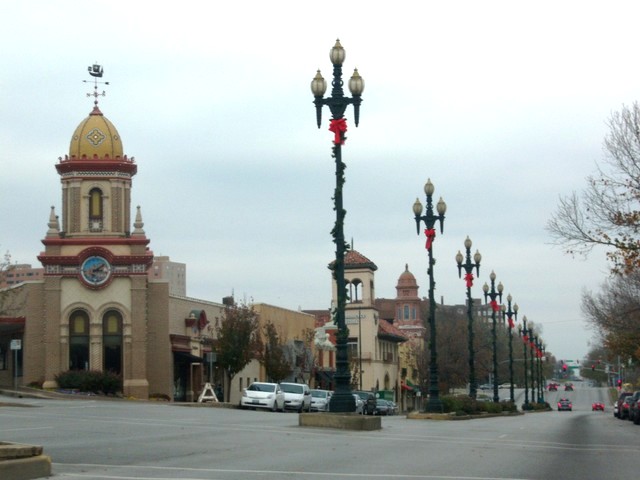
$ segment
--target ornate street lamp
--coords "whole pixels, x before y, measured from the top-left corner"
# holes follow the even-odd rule
[[[436,337],[436,331],[435,314],[436,306],[434,294],[435,287],[434,272],[435,259],[433,257],[433,244],[436,234],[434,227],[436,221],[439,221],[441,234],[443,233],[443,224],[445,217],[446,205],[441,196],[436,206],[438,215],[434,215],[432,198],[434,191],[434,187],[429,178],[424,187],[424,191],[426,195],[426,208],[423,216],[423,206],[417,197],[413,206],[418,236],[420,233],[421,220],[425,224],[426,248],[428,252],[429,266],[428,265],[429,285],[429,316],[430,338],[429,342],[430,354],[429,379],[429,398],[426,407],[426,412],[442,412],[443,409],[439,394]]]
[[[329,408],[331,412],[355,412],[355,401],[351,392],[350,383],[351,376],[349,366],[347,343],[349,333],[345,321],[346,285],[344,273],[344,259],[346,247],[344,236],[344,219],[346,212],[343,207],[343,199],[344,171],[346,166],[341,160],[341,146],[345,143],[347,127],[344,113],[348,105],[352,104],[354,108],[354,122],[357,128],[359,121],[359,110],[364,83],[356,68],[348,83],[352,98],[344,97],[342,74],[342,67],[345,57],[345,52],[338,39],[330,52],[330,59],[333,66],[333,75],[331,96],[324,98],[327,85],[319,70],[311,83],[311,89],[313,93],[318,129],[321,125],[322,107],[327,104],[332,114],[329,130],[335,134],[332,148],[336,166],[336,185],[334,199],[334,209],[336,213],[335,227],[332,232],[336,246],[336,258],[333,272],[337,287],[337,304],[334,312],[334,322],[337,326],[336,345],[336,357],[335,392],[331,399]]]
[[[499,385],[498,378],[497,342],[497,333],[496,316],[497,312],[501,310],[496,298],[502,301],[502,296],[503,286],[501,282],[497,285],[497,291],[495,284],[496,274],[492,271],[490,275],[491,288],[486,282],[483,286],[485,301],[487,301],[489,297],[491,300],[490,304],[492,308],[492,339],[493,361],[493,402],[499,403],[498,386]]]
[[[541,339],[536,338],[536,345],[537,365],[538,383],[539,387],[538,392],[538,403],[544,403],[544,383],[542,367],[542,362],[544,354],[544,345]]]
[[[473,258],[473,264],[471,258],[471,250],[472,242],[468,236],[464,242],[466,253],[466,259],[463,264],[465,258],[459,250],[456,256],[456,261],[458,266],[459,278],[463,268],[465,271],[465,278],[467,293],[468,338],[469,360],[469,396],[475,399],[477,396],[477,382],[475,374],[474,334],[473,327],[473,301],[471,293],[471,288],[473,284],[473,270],[476,269],[476,273],[479,277],[479,270],[481,258],[481,254],[477,250]]]
[[[523,315],[523,327],[519,327],[519,333],[523,340],[523,369],[524,373],[525,395],[525,401],[523,405],[523,410],[529,409],[529,399],[528,380],[528,376],[527,369],[528,371],[527,358],[528,332],[527,327],[527,317]]]
[[[536,334],[533,328],[529,328],[529,336],[530,358],[531,386],[531,398],[532,402],[537,402],[536,390],[537,376],[536,371],[534,365],[534,348],[535,342],[537,338]]]
[[[503,304],[503,316],[507,318],[508,322],[509,336],[508,334],[509,342],[509,364],[510,386],[510,401],[515,402],[514,389],[513,360],[512,332],[515,326],[514,320],[517,321],[518,304],[514,304],[512,311],[512,298],[511,294],[508,294],[507,299],[507,307],[505,311]]]

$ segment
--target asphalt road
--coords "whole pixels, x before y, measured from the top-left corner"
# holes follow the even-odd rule
[[[537,479],[586,480],[633,478],[637,475],[640,427],[614,418],[605,390],[578,386],[574,392],[552,392],[546,394],[552,406],[560,396],[568,396],[575,403],[573,412],[529,413],[521,416],[455,421],[409,420],[402,416],[382,418],[382,431],[356,432],[298,427],[298,414],[211,408],[192,408],[171,404],[131,401],[18,399],[0,396],[0,401],[18,403],[22,406],[0,406],[0,440],[13,442],[42,445],[46,454],[52,457],[54,477],[64,479],[79,478],[99,480],[150,479],[228,480],[243,479],[455,479],[474,480]],[[605,401],[605,412],[591,412],[592,401]]]

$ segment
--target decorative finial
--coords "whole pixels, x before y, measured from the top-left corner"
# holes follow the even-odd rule
[[[141,210],[140,206],[137,206],[137,211],[135,220],[134,225],[134,230],[133,235],[144,235],[145,233],[143,229],[144,224],[142,220]]]
[[[59,235],[60,229],[58,218],[55,213],[55,207],[51,205],[51,208],[48,225],[49,228],[47,232],[47,237],[54,237]]]
[[[88,71],[91,76],[95,78],[93,79],[94,85],[94,93],[87,93],[87,98],[92,96],[95,98],[94,105],[97,106],[98,102],[97,98],[100,96],[106,96],[106,92],[98,93],[98,84],[109,85],[109,82],[99,82],[97,78],[102,78],[103,74],[103,67],[96,63],[88,67]],[[89,83],[89,80],[83,80],[84,83]]]

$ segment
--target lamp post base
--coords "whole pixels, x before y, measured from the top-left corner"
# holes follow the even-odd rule
[[[426,405],[425,410],[426,413],[442,413],[443,411],[443,405],[439,397],[432,398],[431,395]]]
[[[329,411],[332,413],[350,413],[355,412],[356,408],[355,399],[350,392],[335,392],[331,397],[329,405]]]

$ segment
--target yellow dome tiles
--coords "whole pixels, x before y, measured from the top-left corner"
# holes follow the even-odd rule
[[[121,139],[115,127],[102,113],[96,105],[88,117],[81,122],[74,132],[70,143],[69,156],[72,158],[81,158],[86,157],[87,159],[98,158],[113,158],[123,157],[123,148]]]

